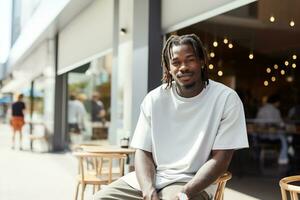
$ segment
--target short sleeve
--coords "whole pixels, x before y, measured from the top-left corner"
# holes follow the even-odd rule
[[[151,103],[147,102],[147,101],[146,97],[140,107],[140,113],[139,117],[134,134],[132,140],[131,144],[130,146],[134,148],[141,149],[150,152],[152,152],[152,148],[151,131],[151,117],[150,113],[151,107]]]
[[[249,147],[246,128],[245,117],[243,105],[237,94],[233,91],[228,97],[226,101],[223,113],[218,130],[213,146],[213,150],[228,149],[238,149],[245,148]]]

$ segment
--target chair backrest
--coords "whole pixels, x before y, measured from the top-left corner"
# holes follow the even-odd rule
[[[217,191],[216,191],[214,200],[223,200],[225,187],[228,180],[230,180],[232,178],[232,174],[229,172],[225,172],[223,175],[218,178],[215,182],[217,185]]]
[[[120,177],[125,174],[124,173],[124,160],[127,156],[124,154],[112,154],[100,153],[78,152],[73,152],[73,155],[79,159],[79,173],[81,177],[81,181],[84,182],[86,176],[91,175],[98,177],[105,175],[107,183],[111,183],[113,180],[113,160],[115,160],[119,161],[119,169],[118,176]]]
[[[294,185],[290,183],[296,182],[300,182],[300,175],[296,175],[298,176],[292,176],[286,177],[281,179],[279,183],[281,190],[282,200],[288,200],[288,196],[287,193],[291,194],[289,195],[291,200],[299,200],[300,188],[300,186]]]

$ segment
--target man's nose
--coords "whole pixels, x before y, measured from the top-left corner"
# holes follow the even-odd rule
[[[184,63],[180,66],[179,70],[182,71],[187,71],[188,69],[187,65],[184,64]]]

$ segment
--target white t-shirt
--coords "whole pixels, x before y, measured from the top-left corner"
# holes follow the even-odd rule
[[[165,89],[166,85],[162,85],[149,93],[142,102],[140,116],[131,143],[131,147],[144,150],[152,153],[154,161],[156,165],[156,188],[160,189],[174,182],[188,182],[208,159],[212,150],[247,148],[248,144],[243,106],[236,92],[223,84],[209,80],[209,84],[201,93],[194,97],[189,98],[185,98],[178,95],[175,88],[175,83],[171,89]],[[123,177],[123,180],[136,189],[140,189],[134,172]],[[214,195],[216,187],[212,185],[205,189],[210,195]]]
[[[266,104],[260,108],[257,115],[256,122],[261,123],[279,123],[277,124],[283,123],[283,121],[281,117],[281,114],[278,108],[277,108],[273,105],[269,103]]]
[[[70,100],[68,103],[68,123],[78,124],[79,128],[83,128],[84,126],[84,119],[86,112],[85,108],[83,104],[83,103],[78,100]]]

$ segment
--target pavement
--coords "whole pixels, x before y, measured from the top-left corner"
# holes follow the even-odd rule
[[[28,135],[25,130],[23,141],[23,151],[19,150],[17,143],[15,150],[11,149],[11,130],[9,126],[4,124],[0,124],[0,200],[69,200],[74,199],[76,182],[75,178],[77,171],[77,160],[72,156],[70,152],[58,153],[49,153],[44,151],[45,145],[40,141],[36,141],[37,144],[34,144],[34,151],[30,151],[29,144]],[[225,190],[224,200],[256,200],[261,198],[254,197],[254,195],[243,193],[238,191],[239,187],[247,187],[248,181],[247,179],[240,180],[238,179],[233,179],[233,187],[227,187]],[[91,198],[92,194],[92,188],[88,187],[85,194],[85,199],[87,200]]]

